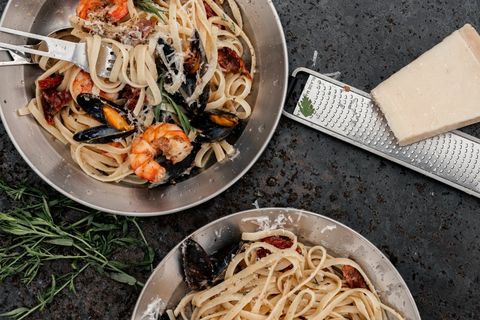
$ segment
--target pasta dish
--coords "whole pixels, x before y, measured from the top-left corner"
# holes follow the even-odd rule
[[[40,57],[34,57],[45,72],[36,80],[36,94],[27,107],[19,111],[21,115],[32,114],[40,125],[58,141],[70,146],[71,157],[87,175],[104,182],[126,182],[140,184],[150,182],[153,186],[174,181],[181,175],[188,174],[193,167],[203,167],[211,155],[219,161],[234,155],[235,151],[228,138],[251,113],[251,107],[245,99],[250,94],[256,62],[253,46],[243,30],[243,22],[239,8],[233,0],[80,0],[75,14],[69,17],[73,30],[58,34],[57,38],[85,42],[90,69],[86,71],[69,62]],[[114,55],[108,77],[100,77],[95,68],[104,45],[113,48]]]
[[[167,310],[167,317],[172,320],[181,318],[195,320],[203,319],[216,320],[234,319],[239,320],[247,319],[264,320],[280,319],[284,320],[301,319],[348,319],[352,320],[369,319],[387,319],[386,311],[398,319],[404,319],[399,313],[381,302],[371,282],[358,264],[349,258],[335,258],[328,254],[326,249],[320,245],[310,246],[301,243],[292,232],[278,229],[242,234],[244,243],[239,253],[235,254],[228,265],[220,282],[215,283],[215,279],[210,277],[199,289],[197,280],[207,273],[200,267],[198,262],[191,265],[194,252],[203,250],[189,244],[184,258],[186,281],[195,290],[185,296],[174,310]],[[206,260],[203,256],[199,261]],[[186,310],[190,308],[191,315]]]

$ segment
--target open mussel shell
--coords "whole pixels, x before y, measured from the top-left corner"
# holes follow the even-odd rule
[[[126,137],[132,134],[136,131],[135,120],[130,111],[110,101],[93,95],[88,93],[82,93],[77,96],[77,102],[82,109],[98,121],[105,125],[89,128],[74,134],[73,139],[78,142],[89,143],[110,143],[117,139]]]
[[[204,249],[195,241],[191,239],[187,239],[184,243],[182,249],[183,262],[185,277],[185,281],[192,290],[201,290],[209,285],[213,281],[214,273],[213,265]]]
[[[172,184],[176,183],[176,180],[189,172],[189,170],[193,168],[195,159],[197,154],[200,149],[201,145],[197,143],[193,142],[193,149],[187,157],[181,161],[175,164],[168,160],[162,155],[156,156],[155,160],[166,169],[165,176],[161,181],[154,183],[150,184],[149,188],[154,188],[161,185],[168,184],[168,183]]]
[[[183,63],[185,79],[180,88],[175,94],[178,102],[188,114],[193,115],[201,114],[205,109],[209,100],[210,88],[210,84],[206,83],[204,90],[196,100],[189,103],[186,102],[193,94],[197,86],[199,79],[204,76],[208,68],[208,60],[198,31],[195,29],[190,39],[190,47],[186,53]],[[157,41],[158,64],[168,71],[165,76],[167,84],[172,82],[171,75],[177,76],[179,72],[177,63],[181,63],[175,57],[175,49],[165,40],[160,37]]]
[[[135,130],[127,131],[120,131],[108,125],[99,126],[86,129],[77,133],[73,137],[73,139],[78,142],[93,144],[103,144],[112,142],[117,139],[127,137],[135,132]]]
[[[196,141],[200,143],[209,143],[220,142],[224,140],[239,128],[240,120],[236,115],[228,112],[216,109],[208,110],[197,116],[192,119],[191,124],[194,128],[198,129],[202,132],[197,136]]]
[[[224,272],[232,260],[240,251],[243,245],[243,242],[236,243],[219,250],[210,256],[205,251],[197,242],[190,238],[183,243],[182,252],[183,265],[185,276],[185,281],[191,290],[202,290],[214,285],[223,279]]]

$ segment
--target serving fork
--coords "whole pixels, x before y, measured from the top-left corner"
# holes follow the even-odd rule
[[[16,65],[32,63],[26,54],[33,54],[70,62],[76,65],[86,72],[89,72],[89,65],[87,55],[87,43],[77,43],[58,39],[7,28],[0,27],[0,32],[16,35],[39,40],[46,44],[48,51],[43,51],[38,49],[41,43],[37,45],[29,46],[16,45],[0,42],[0,47],[8,50],[15,61],[0,62],[0,66]],[[106,44],[102,44],[100,50],[96,66],[96,71],[99,76],[104,78],[108,78],[116,58],[112,46]]]

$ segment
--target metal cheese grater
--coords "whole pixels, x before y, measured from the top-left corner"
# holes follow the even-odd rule
[[[328,77],[305,68],[298,68],[292,73],[293,78],[302,71],[311,75],[302,91],[302,97],[308,97],[312,108],[308,113],[302,112],[300,98],[292,114],[283,109],[284,115],[294,120],[359,147],[452,186],[480,198],[480,140],[462,132],[455,130],[403,147],[399,146],[381,111],[372,101],[369,94]]]

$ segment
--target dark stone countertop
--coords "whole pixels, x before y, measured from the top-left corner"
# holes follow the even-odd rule
[[[222,216],[252,208],[255,201],[262,207],[295,207],[319,213],[340,221],[359,232],[385,253],[406,281],[415,299],[423,319],[480,319],[480,240],[479,199],[384,159],[282,117],[271,142],[256,164],[237,183],[214,199],[194,208],[167,216],[144,219],[142,225],[147,238],[157,254],[155,263],[159,262],[176,243],[198,228]],[[354,0],[350,1],[315,0],[273,0],[284,28],[288,49],[290,71],[303,65],[323,73],[341,71],[340,80],[367,92],[383,80],[468,22],[480,30],[480,9],[476,1],[407,0],[403,1]],[[101,276],[94,269],[88,269],[76,282],[77,296],[67,290],[59,294],[47,308],[32,315],[30,319],[129,319],[140,291]],[[43,267],[38,278],[29,286],[23,285],[18,277],[7,278],[0,286],[0,313],[25,305],[36,305],[37,290],[46,288],[51,271],[68,269],[69,265],[60,260]],[[28,184],[39,188],[52,195],[57,193],[32,171],[17,152],[0,122],[0,177],[13,184],[28,178]],[[134,275],[142,281],[148,280],[149,271],[135,271]],[[464,131],[480,137],[479,125],[467,127]],[[7,196],[0,195],[0,210],[7,210]],[[1,13],[7,0],[0,0]],[[314,62],[315,51],[319,55]]]

